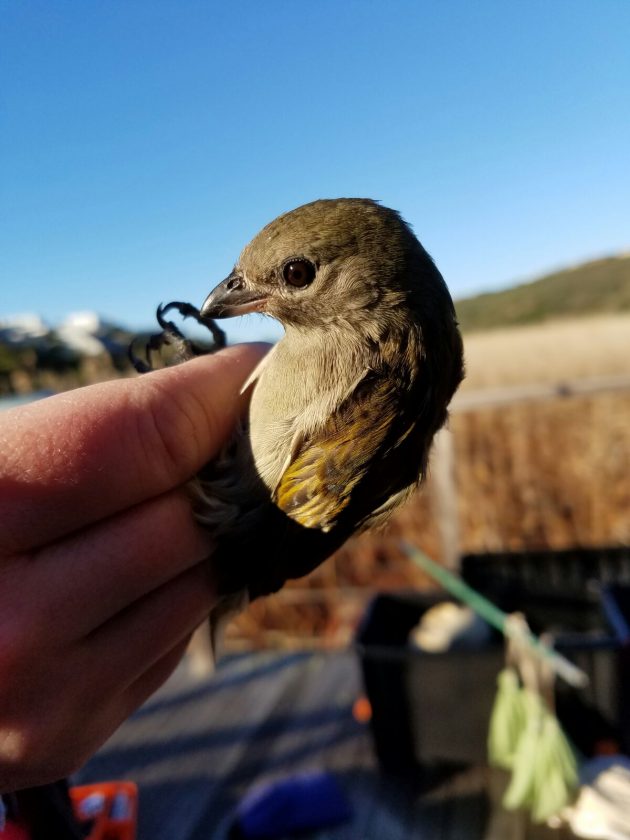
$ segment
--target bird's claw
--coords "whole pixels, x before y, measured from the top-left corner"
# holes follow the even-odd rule
[[[132,342],[129,348],[128,354],[131,364],[138,373],[146,373],[155,369],[153,355],[160,353],[164,347],[172,348],[167,364],[175,364],[185,361],[194,357],[211,353],[226,346],[226,337],[224,332],[212,319],[202,316],[199,310],[190,303],[173,301],[164,305],[160,304],[157,309],[156,317],[162,332],[152,335],[145,345],[145,352],[146,360],[135,355]],[[211,332],[213,340],[212,347],[203,347],[187,338],[173,322],[166,319],[166,315],[170,310],[175,310],[184,318],[192,317],[196,322],[205,327]]]

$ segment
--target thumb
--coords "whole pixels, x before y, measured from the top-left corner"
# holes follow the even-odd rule
[[[240,386],[263,355],[267,346],[249,344],[234,347],[134,379],[120,380],[82,388],[3,413],[0,422],[0,521],[4,522],[0,542],[5,550],[22,551],[45,543],[174,488],[192,477],[223,446],[243,408]]]

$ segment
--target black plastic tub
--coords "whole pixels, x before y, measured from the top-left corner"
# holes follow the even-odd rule
[[[504,663],[504,646],[499,634],[493,633],[487,645],[476,650],[457,650],[439,654],[421,652],[408,644],[409,633],[429,607],[448,599],[443,593],[415,594],[380,594],[370,604],[356,636],[366,691],[372,706],[372,728],[377,755],[383,768],[400,772],[441,762],[485,763],[488,723],[496,688],[496,678]],[[552,631],[557,648],[589,674],[590,686],[577,692],[558,681],[556,696],[559,717],[575,743],[586,754],[592,754],[603,740],[630,751],[630,660],[627,640],[630,636],[630,588],[614,583],[610,565],[607,587],[590,585],[589,578],[569,585],[557,569],[562,561],[555,557],[554,575],[558,574],[558,583],[549,579],[541,565],[538,576],[531,573],[539,561],[529,558],[522,568],[528,572],[519,582],[519,555],[476,555],[465,558],[463,572],[472,584],[504,609],[524,611],[534,632]],[[495,573],[505,562],[511,566],[509,573]],[[625,551],[622,581],[629,555]]]

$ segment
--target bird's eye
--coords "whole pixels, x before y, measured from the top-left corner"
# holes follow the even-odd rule
[[[287,284],[296,288],[303,288],[307,286],[314,280],[316,271],[314,265],[310,262],[306,260],[295,260],[287,263],[283,269],[283,278]]]

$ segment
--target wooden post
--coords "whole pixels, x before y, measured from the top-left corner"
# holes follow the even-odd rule
[[[429,485],[431,505],[440,535],[442,563],[451,571],[460,572],[460,550],[459,515],[455,471],[455,456],[453,434],[447,427],[439,431],[434,440],[430,463],[430,481]]]

